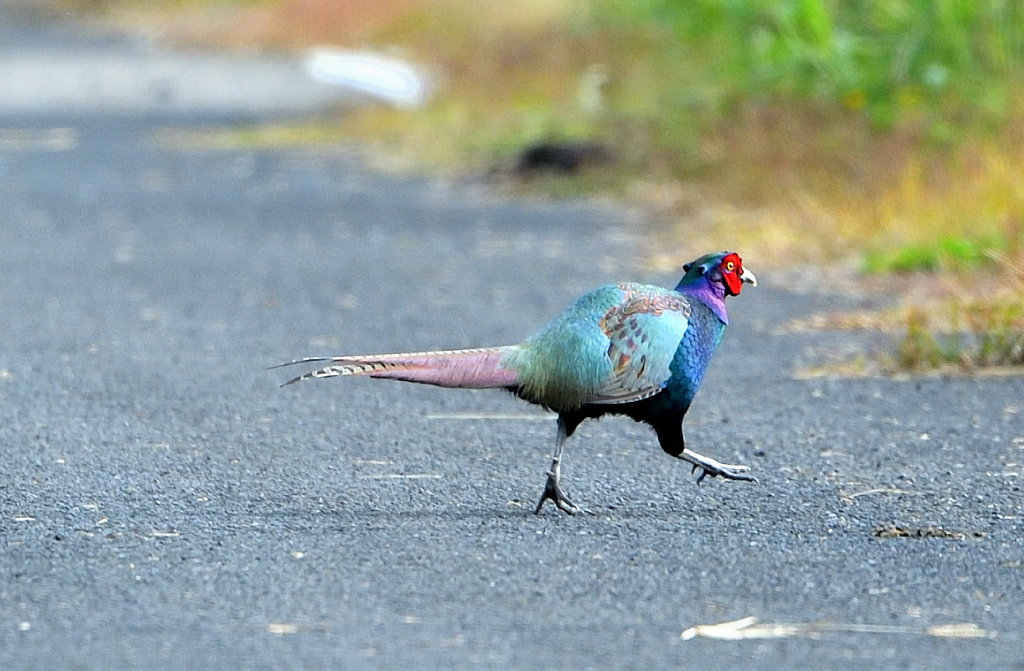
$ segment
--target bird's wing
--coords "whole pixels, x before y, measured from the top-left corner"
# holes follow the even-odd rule
[[[688,326],[691,310],[689,299],[676,292],[648,286],[624,284],[619,286],[624,295],[623,300],[611,307],[600,322],[600,327],[608,338],[607,356],[611,364],[611,375],[587,402],[598,404],[615,404],[632,402],[653,396],[663,390],[671,376],[670,365]]]

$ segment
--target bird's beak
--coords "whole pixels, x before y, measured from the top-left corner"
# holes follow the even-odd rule
[[[748,283],[755,287],[757,286],[757,281],[755,275],[747,269],[745,267],[739,277],[743,283]]]

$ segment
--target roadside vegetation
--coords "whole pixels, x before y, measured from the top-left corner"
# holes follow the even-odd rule
[[[536,178],[531,185],[551,191],[598,190],[644,205],[669,224],[649,232],[651,264],[667,267],[723,240],[744,251],[752,266],[832,265],[852,268],[895,290],[934,277],[933,290],[905,298],[894,361],[903,369],[1024,365],[1024,4],[946,0],[635,0],[475,0],[232,0],[53,0],[64,7],[153,33],[159,40],[220,48],[294,50],[320,44],[391,50],[433,70],[439,93],[422,109],[369,108],[321,130],[326,138],[355,137],[395,163],[425,169],[486,171],[514,165],[522,148],[536,142],[596,142],[607,148],[614,162],[572,178]],[[317,129],[270,133],[268,137],[317,138]]]

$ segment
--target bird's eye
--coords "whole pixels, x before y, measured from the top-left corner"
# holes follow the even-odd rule
[[[727,272],[733,272],[735,269],[735,263],[732,261],[728,261],[726,264],[725,268]]]

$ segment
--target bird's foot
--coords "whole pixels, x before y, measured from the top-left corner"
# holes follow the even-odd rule
[[[575,504],[564,494],[559,485],[557,472],[550,470],[547,474],[547,478],[544,491],[535,509],[534,513],[539,515],[544,504],[548,499],[552,500],[559,509],[570,515],[586,511]]]
[[[748,466],[740,464],[725,464],[686,449],[680,457],[693,465],[693,472],[701,468],[701,473],[697,479],[697,485],[707,476],[716,477],[720,476],[726,479],[742,481],[757,482],[756,478],[751,474]]]

